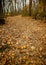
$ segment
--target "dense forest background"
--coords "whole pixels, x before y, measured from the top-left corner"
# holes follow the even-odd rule
[[[4,15],[16,15],[21,14],[25,16],[32,16],[34,18],[41,19],[42,17],[42,19],[46,17],[46,0],[1,0],[2,2],[2,6]],[[34,12],[35,12],[35,13],[34,14]]]

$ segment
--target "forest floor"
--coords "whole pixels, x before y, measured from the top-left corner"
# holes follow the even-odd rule
[[[6,20],[6,24],[2,25],[0,25],[0,65],[46,65],[46,23],[42,22],[44,21],[39,20],[35,20],[30,17],[23,17],[20,15],[21,16],[7,17]]]

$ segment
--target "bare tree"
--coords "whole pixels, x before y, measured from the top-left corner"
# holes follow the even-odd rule
[[[16,10],[16,0],[15,1],[15,12]]]
[[[21,0],[23,5],[23,10],[24,8],[24,0]]]
[[[25,8],[26,6],[26,0],[25,1]]]

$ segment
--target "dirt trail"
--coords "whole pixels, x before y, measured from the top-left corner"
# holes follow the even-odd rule
[[[46,65],[46,23],[44,23],[39,20],[35,20],[30,17],[15,16],[13,17],[8,17],[6,21],[8,22],[4,25],[2,26],[0,26],[0,48],[1,50],[2,46],[5,46],[7,44],[10,48],[11,49],[7,48],[2,52],[0,52],[1,62],[0,60],[0,65],[40,65],[38,64],[42,65]],[[5,58],[5,60],[1,60],[4,58]],[[3,54],[3,58],[2,56]],[[7,62],[6,60],[7,58]]]

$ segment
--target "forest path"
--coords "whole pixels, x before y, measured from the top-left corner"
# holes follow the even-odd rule
[[[9,62],[9,64],[12,63],[11,65],[14,65],[12,64],[17,65],[40,65],[38,64],[42,65],[46,65],[46,23],[44,23],[39,20],[35,20],[30,17],[23,17],[20,15],[21,16],[7,17],[7,21],[6,19],[7,23],[5,25],[1,26],[0,27],[0,39],[2,40],[1,43],[3,42],[4,45],[6,41],[7,43],[11,48],[12,49],[7,50],[7,48],[4,52],[5,56],[6,54],[7,59],[9,59],[9,57],[13,59],[13,61],[12,59],[10,63],[8,60],[8,64],[6,61],[7,65],[8,65]]]

